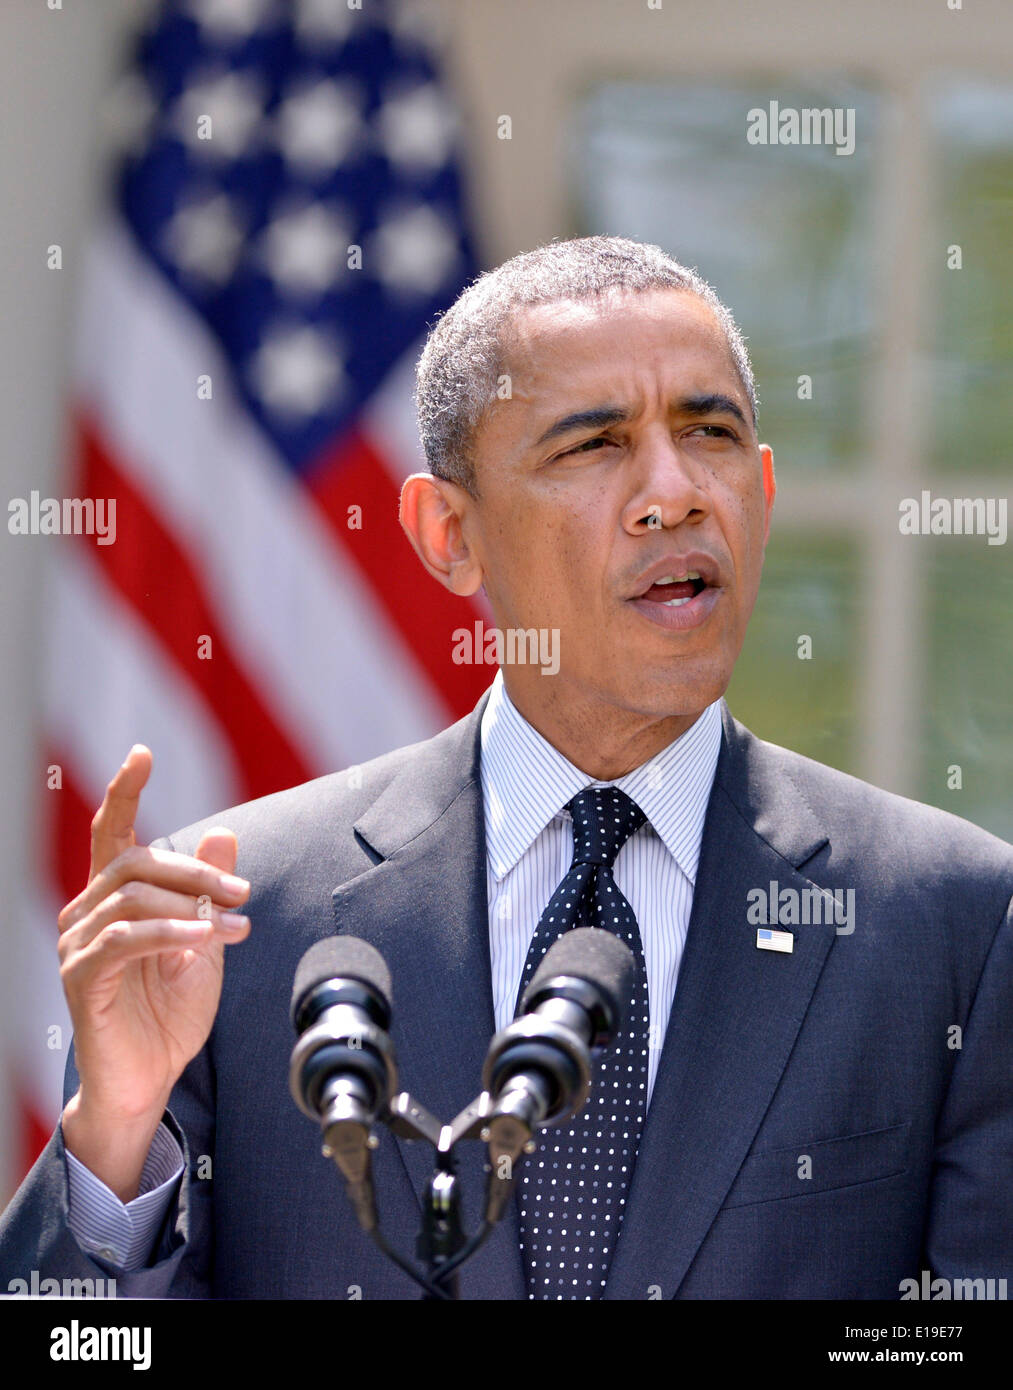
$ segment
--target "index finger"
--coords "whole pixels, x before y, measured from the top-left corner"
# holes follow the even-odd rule
[[[151,751],[145,745],[135,744],[108,785],[103,801],[91,823],[91,853],[89,883],[115,858],[136,843],[134,829],[141,792],[149,777],[153,761]]]

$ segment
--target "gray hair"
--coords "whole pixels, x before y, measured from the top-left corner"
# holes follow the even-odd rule
[[[758,403],[752,369],[744,341],[731,313],[706,281],[656,246],[618,237],[600,235],[552,242],[514,257],[476,278],[433,326],[417,365],[415,398],[420,436],[430,473],[475,493],[474,438],[482,417],[494,400],[505,368],[504,339],[516,313],[525,308],[567,300],[580,301],[616,292],[670,289],[688,292],[702,299],[715,313],[751,408],[754,427],[757,423]]]

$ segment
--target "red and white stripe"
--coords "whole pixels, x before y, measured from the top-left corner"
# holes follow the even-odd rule
[[[215,337],[139,249],[123,224],[111,219],[96,238],[86,270],[73,377],[73,458],[63,495],[117,499],[116,544],[99,546],[93,536],[53,541],[42,761],[62,767],[63,789],[45,792],[39,840],[48,848],[27,891],[18,975],[25,1009],[15,1084],[22,1112],[22,1172],[32,1161],[58,1117],[69,1029],[55,951],[56,913],[87,879],[89,821],[131,743],[144,741],[154,752],[153,776],[142,797],[139,833],[144,841],[233,804],[429,736],[471,707],[489,680],[488,669],[452,664],[450,632],[488,614],[482,602],[462,603],[425,575],[397,523],[397,497],[404,475],[421,467],[411,397],[415,353],[406,354],[351,430],[320,458],[308,486],[286,468],[230,388],[229,370]],[[213,659],[198,660],[198,638],[211,637]],[[200,375],[211,376],[213,398],[197,398]],[[51,1023],[63,1028],[63,1049],[49,1047]],[[351,506],[362,507],[362,530],[347,526]]]

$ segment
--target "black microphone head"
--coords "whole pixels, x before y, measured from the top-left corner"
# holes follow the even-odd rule
[[[551,980],[564,976],[586,981],[596,989],[612,1021],[610,1031],[617,1031],[625,1015],[634,990],[636,977],[636,960],[630,948],[609,930],[588,927],[568,929],[548,950],[524,993],[521,1004],[521,1012],[527,1012],[533,1008]]]
[[[294,1027],[300,1032],[300,1012],[309,995],[319,987],[334,979],[359,981],[380,998],[388,1017],[391,1009],[392,985],[389,969],[381,954],[370,944],[355,936],[330,936],[317,942],[304,953],[297,968],[292,995],[290,1014]]]

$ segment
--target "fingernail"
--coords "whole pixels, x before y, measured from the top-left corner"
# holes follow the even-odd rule
[[[244,915],[229,913],[224,913],[221,917],[222,925],[229,930],[243,930],[250,925],[250,919]]]
[[[249,888],[249,882],[236,876],[222,873],[219,877],[219,881],[221,885],[226,891],[234,893],[243,892]]]

